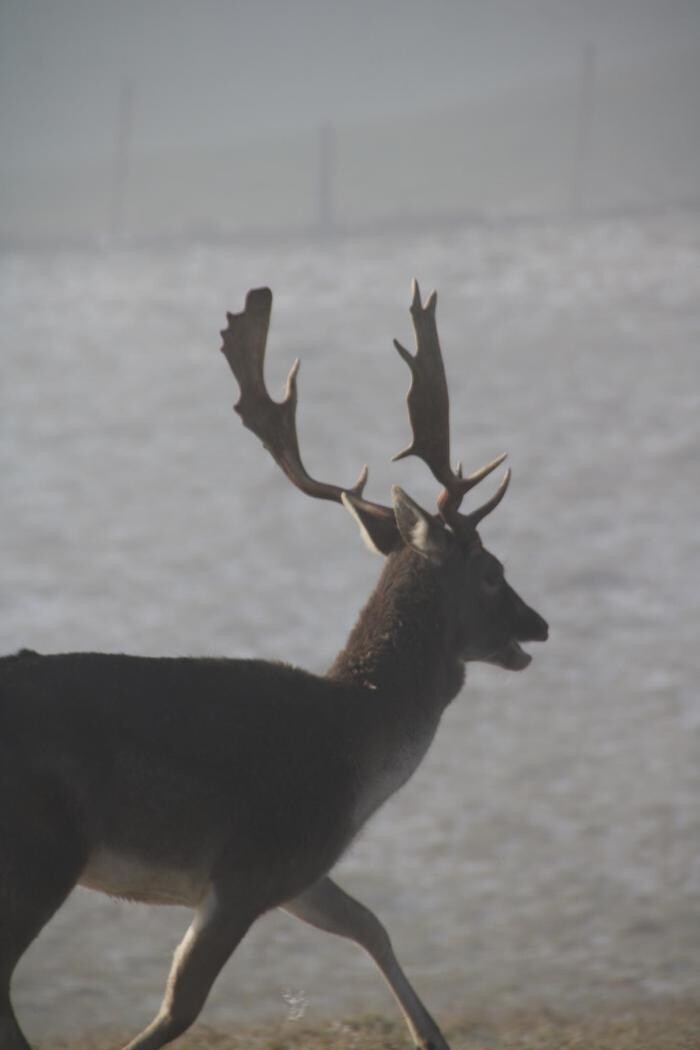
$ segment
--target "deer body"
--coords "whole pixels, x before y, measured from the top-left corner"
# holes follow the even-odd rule
[[[268,661],[182,658],[164,659],[83,653],[43,656],[28,651],[0,660],[0,1048],[24,1050],[27,1046],[10,1006],[9,984],[17,960],[76,883],[134,901],[183,904],[195,910],[193,921],[175,956],[161,1011],[129,1048],[155,1050],[185,1030],[199,1014],[215,977],[255,918],[276,905],[320,928],[355,940],[374,958],[399,1003],[417,1047],[446,1050],[447,1044],[402,972],[380,921],[332,882],[327,874],[373,812],[410,777],[431,744],[444,709],[461,689],[466,661],[480,658],[516,670],[529,663],[518,642],[546,638],[547,624],[506,584],[499,562],[481,546],[473,520],[456,512],[462,491],[476,482],[435,467],[433,452],[420,452],[446,487],[440,518],[430,516],[398,489],[390,510],[362,499],[363,479],[350,491],[315,482],[302,470],[292,416],[282,414],[296,396],[291,384],[284,403],[269,402],[261,378],[270,299],[251,292],[244,315],[230,315],[230,363],[243,389],[238,409],[294,482],[311,494],[343,501],[370,542],[388,555],[383,572],[345,647],[324,677]],[[412,309],[420,347],[425,312],[416,293]],[[420,431],[414,397],[412,416],[416,438]]]
[[[330,869],[369,815],[414,770],[433,735],[438,719],[425,719],[427,734],[415,744],[416,725],[408,717],[402,722],[398,698],[366,686],[324,679],[284,665],[244,660],[157,659],[89,654],[67,655],[5,658],[1,677],[9,698],[0,701],[0,734],[19,785],[30,776],[42,777],[47,799],[59,792],[66,817],[80,830],[81,884],[127,899],[194,906],[202,899],[218,866],[232,865],[270,883],[268,908],[279,905]],[[66,747],[66,724],[90,727]],[[365,787],[368,781],[382,785],[369,805]],[[32,754],[25,762],[20,743],[30,737]],[[290,723],[304,729],[290,738]],[[270,856],[260,858],[260,839]]]

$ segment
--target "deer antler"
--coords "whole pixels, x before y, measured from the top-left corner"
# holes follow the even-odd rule
[[[495,495],[481,507],[467,515],[458,514],[458,509],[465,494],[504,461],[504,453],[464,478],[461,463],[454,473],[450,464],[449,401],[447,384],[435,319],[437,295],[434,290],[423,306],[418,283],[414,280],[410,310],[416,335],[417,350],[414,356],[395,339],[393,344],[410,369],[412,378],[407,400],[413,435],[410,445],[392,458],[397,460],[409,455],[415,455],[423,460],[436,478],[444,487],[438,499],[438,509],[444,521],[453,527],[473,529],[503,498],[510,479],[508,469]]]
[[[345,493],[378,550],[387,553],[397,544],[398,532],[393,512],[390,508],[365,500],[362,495],[368,476],[368,468],[364,466],[354,486],[346,488],[315,480],[307,472],[301,459],[296,429],[297,378],[299,359],[295,361],[288,375],[284,399],[278,403],[269,396],[264,379],[264,359],[272,305],[272,292],[268,287],[248,291],[244,312],[236,314],[227,313],[228,327],[221,332],[223,339],[222,351],[240,387],[241,395],[234,407],[246,427],[258,437],[291,482],[303,492],[313,497],[341,503]]]

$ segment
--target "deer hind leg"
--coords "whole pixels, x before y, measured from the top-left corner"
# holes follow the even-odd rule
[[[4,1050],[28,1050],[29,1046],[19,1027],[10,999],[10,982],[18,961],[76,884],[88,853],[79,831],[79,825],[57,783],[32,777],[0,755],[0,914],[0,1047]]]
[[[214,982],[220,971],[261,910],[242,906],[240,899],[234,902],[228,894],[223,899],[213,886],[198,908],[191,924],[175,952],[163,999],[157,1017],[123,1050],[156,1050],[185,1032],[199,1015]]]
[[[415,1044],[421,1050],[450,1050],[437,1025],[416,994],[402,970],[393,951],[387,931],[376,916],[362,904],[347,894],[329,878],[325,877],[297,897],[283,905],[284,910],[317,928],[352,940],[367,952],[383,974],[401,1009]]]

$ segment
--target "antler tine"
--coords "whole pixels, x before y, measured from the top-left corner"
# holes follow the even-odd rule
[[[352,498],[353,506],[360,514],[376,519],[380,540],[377,545],[393,546],[397,532],[393,512],[390,508],[369,502],[361,497],[369,474],[365,465],[353,487],[345,488],[316,480],[308,474],[301,459],[296,428],[297,382],[299,359],[295,361],[288,375],[284,398],[280,403],[270,397],[264,381],[264,361],[272,304],[272,291],[267,287],[249,290],[243,313],[227,313],[228,327],[221,332],[223,343],[221,349],[240,387],[240,397],[234,408],[246,426],[258,437],[291,482],[303,492],[313,497],[341,503],[344,492]]]
[[[423,306],[418,282],[413,280],[410,311],[416,336],[417,350],[414,356],[395,339],[394,344],[400,355],[409,366],[412,378],[407,400],[413,436],[410,445],[392,458],[397,460],[414,454],[424,461],[435,477],[444,487],[438,499],[438,508],[443,520],[455,526],[459,517],[463,526],[465,517],[471,522],[477,511],[470,515],[456,515],[465,493],[499,466],[505,458],[505,453],[463,478],[461,463],[455,473],[450,466],[449,399],[444,365],[437,332],[436,317],[437,293],[433,291]],[[490,511],[497,504],[490,502],[486,505]],[[501,491],[499,487],[499,502],[506,490]]]
[[[473,487],[504,462],[508,454],[504,453],[473,472],[464,479],[462,476],[460,463],[456,476],[459,484],[444,489],[438,498],[438,508],[444,520],[452,523],[464,495]],[[477,511],[465,515],[459,515],[460,519],[469,518],[470,520]]]
[[[495,508],[502,500],[508,488],[511,477],[511,471],[509,467],[505,472],[497,490],[491,498],[478,508],[466,515],[460,514],[458,516],[460,527],[468,531],[476,529],[481,520]],[[498,462],[502,462],[504,457],[500,457]]]

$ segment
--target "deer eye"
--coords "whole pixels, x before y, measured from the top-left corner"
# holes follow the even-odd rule
[[[485,572],[482,578],[482,583],[487,590],[495,590],[499,588],[503,579],[503,572],[501,568],[497,566],[490,566]]]

